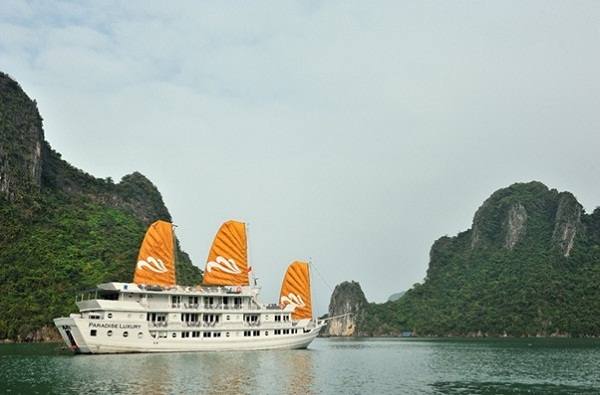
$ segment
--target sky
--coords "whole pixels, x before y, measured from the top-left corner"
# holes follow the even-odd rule
[[[0,10],[0,70],[11,75],[38,104],[47,142],[68,162],[94,176],[117,181],[137,170],[157,186],[172,216],[181,246],[202,269],[217,228],[230,218],[248,223],[251,264],[263,288],[262,300],[275,302],[286,267],[295,260],[312,261],[316,313],[325,314],[333,288],[344,281],[358,281],[369,301],[379,303],[425,279],[433,241],[470,229],[475,211],[495,191],[517,182],[540,181],[550,188],[573,193],[589,214],[600,204],[600,1],[175,1],[4,1]]]

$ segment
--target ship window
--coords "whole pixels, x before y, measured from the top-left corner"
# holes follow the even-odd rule
[[[212,324],[214,323],[218,323],[219,321],[219,316],[214,314],[206,314],[204,315],[203,316],[203,322]]]
[[[211,308],[212,308],[214,303],[214,297],[208,297],[206,300],[206,306],[204,307]]]
[[[186,331],[185,332],[181,332],[181,337],[184,338],[189,338],[190,336],[190,332]]]
[[[173,339],[174,338],[176,337],[176,333],[174,331],[172,334]]]
[[[109,330],[107,333],[107,334],[109,337],[112,336],[113,333],[112,330]]]
[[[260,331],[253,331],[253,336],[259,336],[260,335]]]
[[[193,331],[192,333],[192,337],[195,338],[201,337],[200,336],[200,332],[198,331]]]
[[[242,298],[240,297],[234,297],[234,308],[238,309],[241,308],[242,302]]]
[[[221,337],[221,332],[214,332],[213,335],[213,337]]]
[[[244,336],[246,337],[251,336],[251,331],[244,331]]]
[[[198,320],[198,316],[197,314],[187,313],[182,313],[181,316],[181,321],[188,323],[192,322],[197,322]]]
[[[126,330],[123,334],[123,337],[128,337],[128,333]]]
[[[155,327],[158,326],[166,326],[166,318],[167,320],[166,314],[162,313],[148,313],[147,316],[147,321],[151,322]]]
[[[97,335],[97,331],[96,329],[92,329],[90,332],[90,336],[95,336]]]
[[[109,319],[112,318],[112,313],[108,313],[107,316]]]
[[[141,332],[138,333],[138,338],[141,339],[142,339],[143,335],[143,333]]]
[[[158,337],[161,338],[167,338],[167,333],[165,332],[158,332]]]
[[[105,300],[118,300],[119,298],[119,294],[118,292],[104,291],[100,291],[98,296],[97,297],[98,299]]]

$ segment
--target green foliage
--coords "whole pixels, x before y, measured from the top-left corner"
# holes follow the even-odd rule
[[[371,335],[401,335],[403,331],[428,336],[600,336],[600,286],[600,209],[596,209],[592,215],[582,213],[572,249],[567,257],[557,245],[553,231],[557,225],[557,213],[561,204],[571,204],[574,209],[578,203],[571,195],[549,190],[542,184],[535,182],[527,184],[516,184],[493,194],[484,204],[475,216],[473,229],[453,237],[444,237],[435,242],[432,248],[430,265],[425,283],[416,285],[397,301],[369,305],[361,329]],[[526,232],[511,250],[502,243],[507,233],[507,213],[512,205],[521,204],[527,212]],[[478,244],[472,242],[476,228],[479,233]]]
[[[34,330],[52,323],[53,318],[76,311],[74,303],[74,293],[79,290],[91,288],[100,283],[113,281],[131,282],[138,251],[146,229],[130,209],[109,207],[84,196],[70,196],[42,193],[40,208],[30,218],[23,218],[20,213],[10,207],[6,199],[0,199],[0,209],[3,213],[2,230],[3,237],[0,241],[0,278],[5,279],[0,285],[0,312],[0,338],[25,338]],[[201,272],[192,265],[187,254],[179,250],[177,255],[178,261],[178,283],[193,286],[201,282]]]

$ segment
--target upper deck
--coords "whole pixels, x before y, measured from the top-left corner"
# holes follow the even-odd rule
[[[155,286],[146,286],[128,283],[106,283],[100,285],[95,289],[84,291],[77,295],[76,303],[81,312],[96,310],[133,311],[169,311],[176,312],[199,311],[245,311],[272,310],[287,311],[288,309],[282,310],[277,304],[265,304],[258,301],[259,288],[237,287],[185,287],[179,286],[167,288]]]

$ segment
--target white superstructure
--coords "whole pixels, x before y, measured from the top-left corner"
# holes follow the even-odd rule
[[[57,318],[54,321],[66,344],[78,353],[115,353],[247,350],[272,349],[305,349],[317,335],[324,322],[310,319],[292,320],[293,305],[288,305],[283,309],[276,304],[263,304],[258,299],[259,288],[241,287],[164,287],[112,282],[99,285],[96,289],[84,292],[77,296],[78,314]]]

